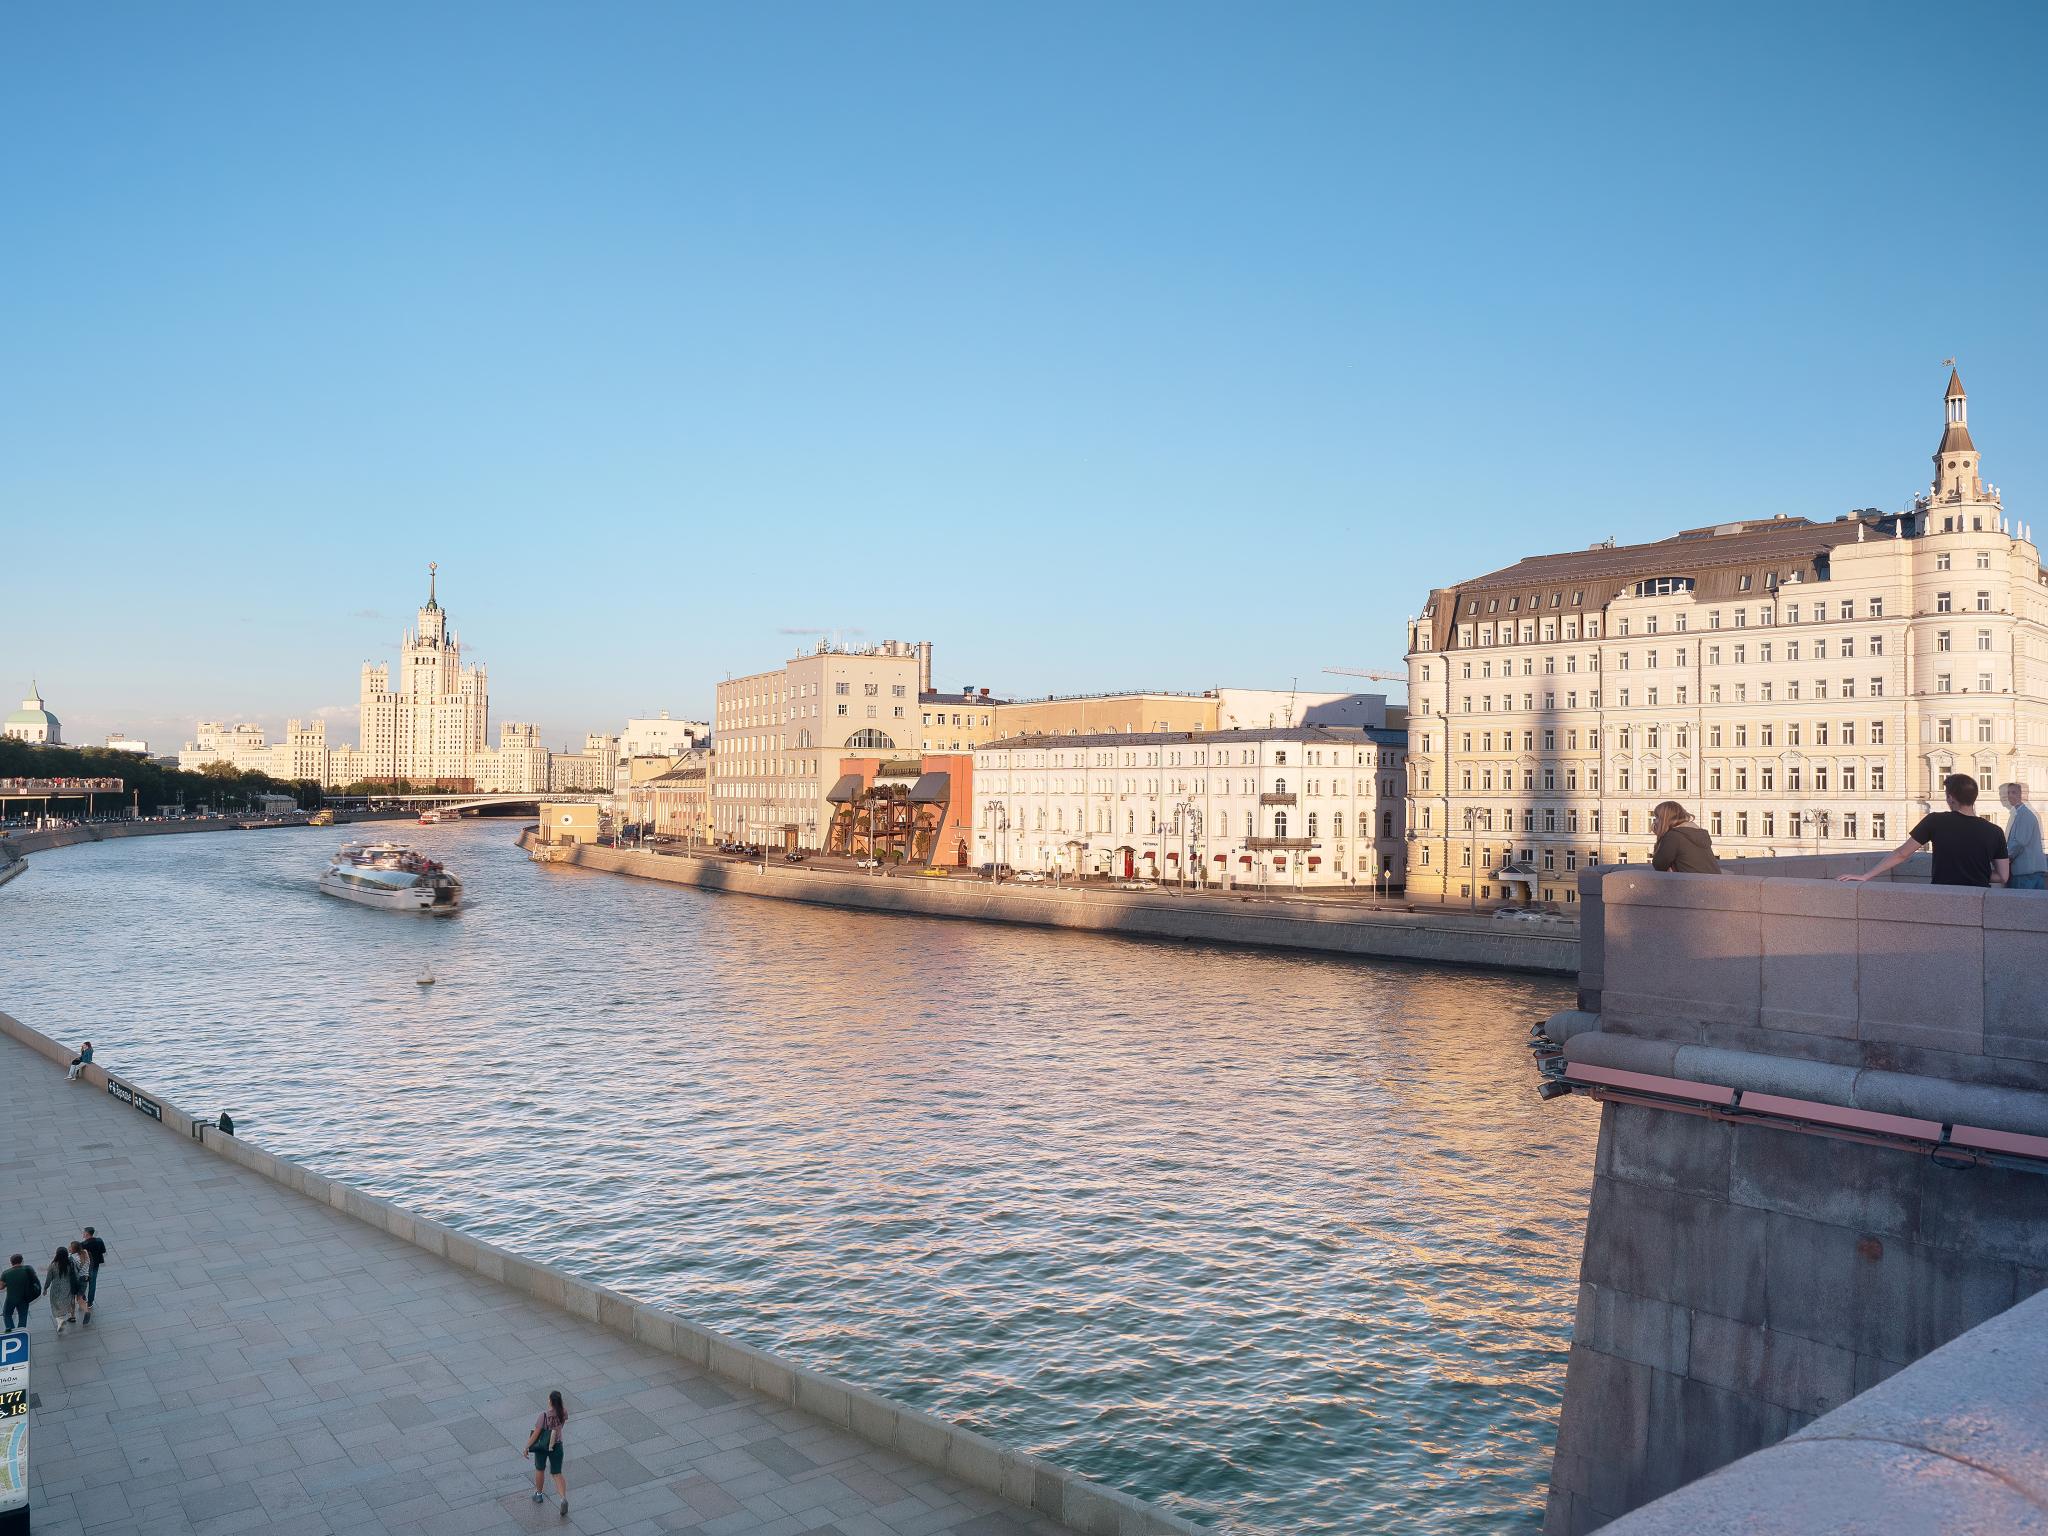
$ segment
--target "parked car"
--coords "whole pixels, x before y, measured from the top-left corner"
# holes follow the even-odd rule
[[[984,862],[979,867],[979,873],[982,878],[1009,879],[1016,873],[1008,863],[996,862]]]
[[[1039,871],[1026,870],[1017,872],[1013,877],[1018,883],[1043,883],[1047,878],[1045,874]]]
[[[862,869],[871,869],[879,867],[879,861],[870,857],[862,857],[855,860],[855,867]]]
[[[918,873],[926,877],[947,878],[949,873],[946,869],[935,867],[921,869]]]
[[[1157,890],[1159,886],[1157,881],[1138,879],[1122,879],[1115,882],[1115,888],[1129,890]]]

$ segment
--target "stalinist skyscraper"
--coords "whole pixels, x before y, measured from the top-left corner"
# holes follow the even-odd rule
[[[372,779],[405,779],[416,784],[437,781],[464,788],[476,777],[479,752],[487,746],[488,696],[485,667],[462,668],[459,642],[436,598],[436,566],[431,564],[429,601],[417,611],[417,627],[402,639],[399,683],[394,690],[388,665],[365,664],[362,670],[360,705],[362,777]]]

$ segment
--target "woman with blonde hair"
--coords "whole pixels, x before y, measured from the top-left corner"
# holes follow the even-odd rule
[[[1689,812],[1678,802],[1666,800],[1657,805],[1653,811],[1652,830],[1656,840],[1652,857],[1653,869],[1660,871],[1701,874],[1717,874],[1722,872],[1709,835],[1695,823]]]

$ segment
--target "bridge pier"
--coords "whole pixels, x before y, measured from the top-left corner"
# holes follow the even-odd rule
[[[2048,893],[1939,890],[1910,883],[1844,887],[1811,879],[1658,875],[1643,871],[1594,873],[1601,935],[1580,992],[1592,1009],[1557,1015],[1547,1026],[1546,1070],[1573,1093],[1603,1100],[1577,1311],[1545,1524],[1546,1536],[1579,1536],[1791,1434],[2048,1286],[2048,1011],[2007,981],[2048,965]]]

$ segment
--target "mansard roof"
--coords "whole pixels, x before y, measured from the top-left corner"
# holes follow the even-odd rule
[[[1545,614],[1570,615],[1596,611],[1640,582],[1665,576],[1690,578],[1697,597],[1765,596],[1770,580],[1810,579],[1835,547],[1863,536],[1891,536],[1891,517],[1860,513],[1822,524],[1797,516],[1743,521],[1686,530],[1662,540],[1627,546],[1600,545],[1584,550],[1534,556],[1432,594],[1432,649],[1445,649],[1457,623]],[[1753,576],[1751,593],[1742,592],[1740,576]]]

